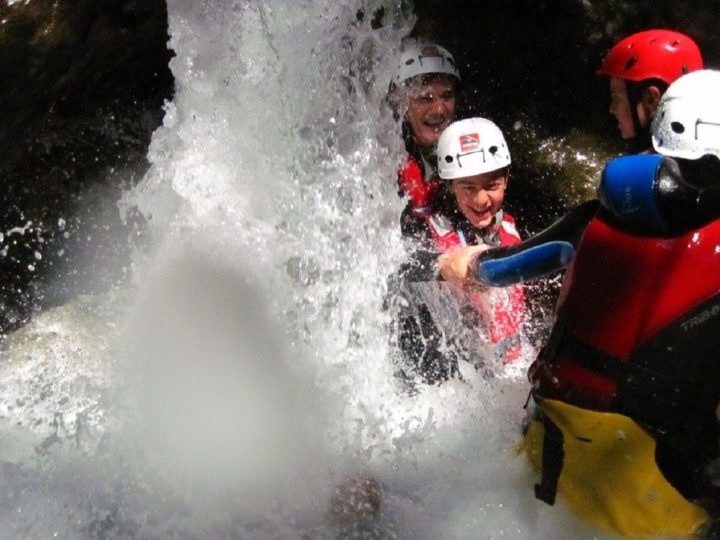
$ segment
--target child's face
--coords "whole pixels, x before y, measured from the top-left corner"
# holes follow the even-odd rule
[[[460,211],[473,226],[479,229],[483,229],[491,225],[493,218],[502,206],[507,185],[508,176],[506,168],[500,170],[451,181],[450,188],[455,197]]]
[[[625,81],[617,77],[610,77],[610,90],[611,98],[609,111],[617,120],[622,139],[630,139],[636,136],[636,132],[631,111],[631,107],[626,87]]]
[[[455,83],[449,78],[439,77],[426,84],[416,83],[408,86],[408,108],[406,117],[412,132],[413,139],[421,148],[432,148],[436,145],[443,130],[454,120],[455,110]]]

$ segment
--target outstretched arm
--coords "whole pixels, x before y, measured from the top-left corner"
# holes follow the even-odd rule
[[[546,229],[521,243],[509,246],[487,249],[487,247],[462,248],[443,255],[438,260],[441,275],[448,281],[460,286],[483,284],[493,286],[505,286],[537,278],[566,266],[579,242],[586,227],[599,208],[599,201],[593,200],[581,204]]]

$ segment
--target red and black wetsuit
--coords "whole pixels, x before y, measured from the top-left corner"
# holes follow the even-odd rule
[[[403,237],[415,237],[424,226],[424,218],[436,211],[442,183],[438,175],[434,156],[430,150],[420,148],[412,139],[409,127],[405,121],[402,127],[407,155],[397,174],[398,195],[407,199],[407,204],[400,216],[401,233]]]
[[[592,410],[618,412],[635,420],[651,432],[658,442],[656,458],[663,473],[678,490],[689,498],[696,498],[705,466],[718,456],[719,429],[715,413],[720,401],[720,220],[671,238],[637,235],[616,227],[612,216],[602,210],[594,217],[585,230],[573,264],[569,267],[557,306],[557,320],[548,346],[528,374],[537,396],[558,400]]]
[[[631,419],[655,440],[655,462],[663,477],[688,501],[715,496],[708,466],[718,462],[720,433],[716,412],[720,403],[720,197],[720,163],[716,159],[687,161],[645,155],[662,161],[652,187],[653,201],[625,198],[622,191],[610,202],[600,189],[600,200],[583,204],[546,231],[517,246],[482,253],[480,260],[504,256],[552,240],[566,240],[576,245],[577,253],[567,272],[556,308],[556,321],[548,343],[528,373],[534,394],[539,401],[553,400],[585,411],[618,414]],[[543,449],[543,480],[535,492],[542,499],[552,503],[563,468],[564,434],[546,422]]]
[[[421,219],[429,214],[440,188],[440,181],[436,174],[426,177],[425,170],[427,166],[422,165],[421,161],[409,154],[398,172],[398,181],[399,195],[408,197],[408,204],[405,211],[412,217],[416,219]]]
[[[433,212],[415,220],[405,232],[412,235],[412,252],[399,271],[400,288],[408,286],[418,292],[418,287],[427,287],[437,290],[440,277],[436,267],[437,254],[462,245],[460,231],[470,246],[481,242],[494,246],[511,246],[521,241],[516,229],[514,218],[500,211],[496,216],[493,225],[484,230],[477,230],[457,211],[449,194],[444,194],[433,204]],[[446,343],[446,337],[439,326],[431,307],[417,294],[404,294],[398,309],[398,339],[403,358],[401,369],[406,379],[417,373],[425,382],[432,384],[457,375],[457,354],[464,344]],[[464,324],[476,326],[486,334],[489,346],[503,363],[516,359],[520,352],[520,331],[524,316],[524,295],[521,286],[512,286],[503,291],[471,295],[457,292],[457,296],[464,298]],[[476,367],[484,364],[487,358],[468,358]]]

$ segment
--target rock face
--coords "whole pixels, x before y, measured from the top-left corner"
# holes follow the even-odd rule
[[[121,223],[115,203],[124,186],[143,175],[149,137],[162,119],[162,102],[172,96],[173,81],[168,65],[166,4],[163,0],[0,0],[0,334],[23,323],[33,311],[64,302],[80,293],[107,287],[122,277],[128,235],[134,233],[133,223]],[[453,52],[463,74],[459,115],[487,115],[506,131],[513,153],[513,171],[507,203],[523,228],[533,231],[547,225],[568,206],[591,196],[602,164],[623,150],[614,123],[608,113],[607,84],[593,75],[604,54],[616,40],[641,29],[664,27],[686,32],[698,40],[709,67],[718,67],[720,44],[715,35],[720,18],[720,4],[712,0],[671,1],[667,0],[482,0],[415,0],[416,34],[440,42]],[[383,26],[383,8],[373,10],[373,27]]]
[[[171,98],[173,83],[168,64],[172,52],[167,49],[167,14],[164,0],[18,0],[0,2],[0,108],[0,177],[2,181],[0,219],[0,326],[5,331],[22,323],[36,309],[65,301],[72,296],[104,285],[116,276],[89,277],[87,256],[113,258],[123,251],[122,241],[106,232],[124,230],[114,205],[122,188],[121,181],[142,173],[149,136],[161,121],[163,100]],[[50,289],[44,276],[61,274],[63,285]]]

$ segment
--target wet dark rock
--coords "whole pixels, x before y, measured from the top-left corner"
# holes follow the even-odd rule
[[[173,81],[167,64],[172,53],[167,48],[167,14],[164,0],[32,0],[12,3],[0,2],[0,100],[0,133],[0,329],[7,330],[22,324],[35,310],[67,301],[78,293],[95,291],[122,277],[122,269],[133,224],[121,223],[116,203],[123,189],[140,177],[147,166],[145,157],[151,134],[162,120],[162,102],[172,96]],[[91,271],[102,265],[103,272]]]

